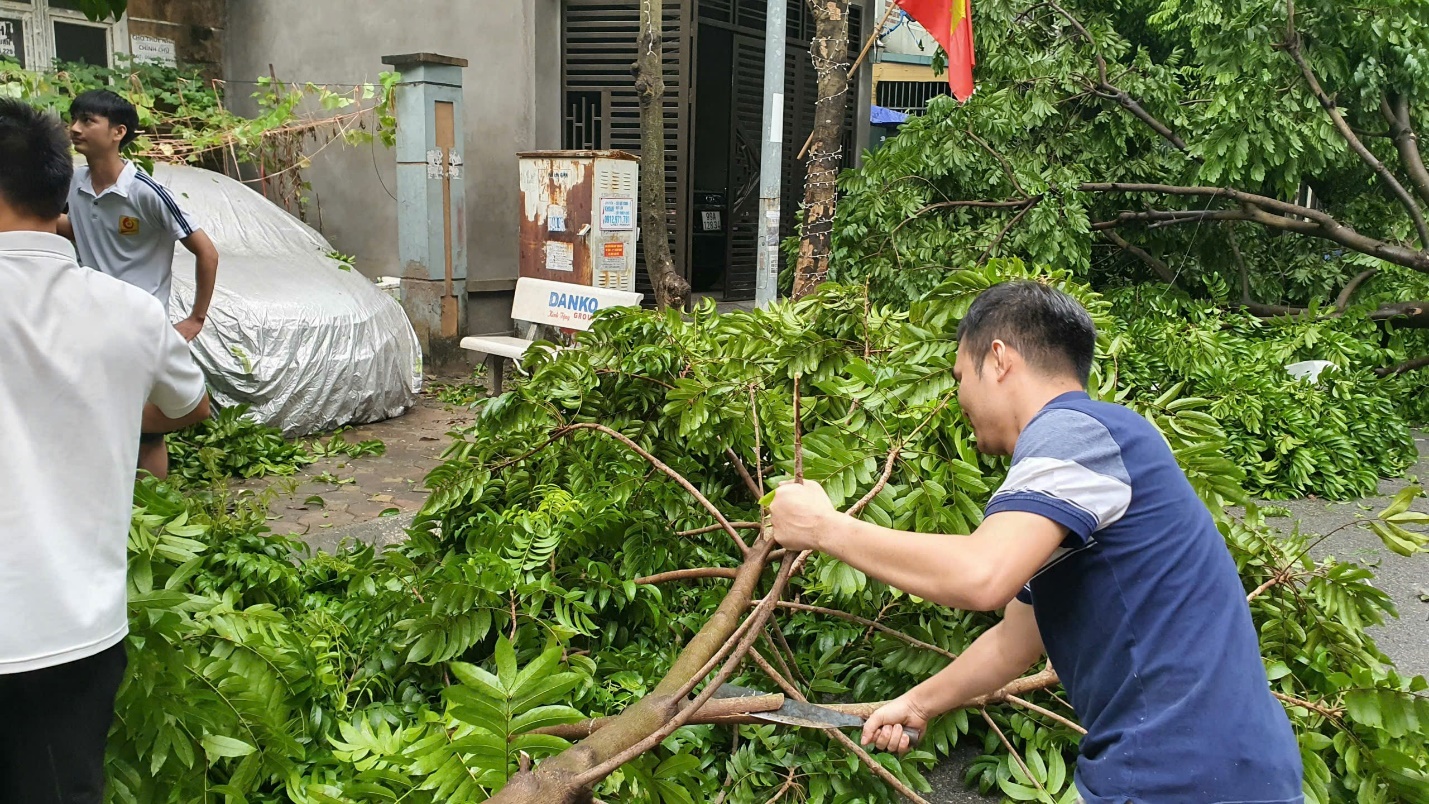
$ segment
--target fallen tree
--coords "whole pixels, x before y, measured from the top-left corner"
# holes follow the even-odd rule
[[[1111,7],[1087,0],[1063,3],[996,0],[979,7],[979,92],[965,107],[941,99],[853,173],[845,174],[831,276],[840,282],[872,279],[876,295],[887,300],[916,298],[952,270],[1002,254],[1071,267],[1101,288],[1154,280],[1189,295],[1264,317],[1362,316],[1380,324],[1394,354],[1365,367],[1396,375],[1421,369],[1429,338],[1404,331],[1429,329],[1429,186],[1416,127],[1429,97],[1429,78],[1415,65],[1429,43],[1429,11],[1391,2],[1362,6],[1258,0],[1231,8],[1208,0],[1168,5],[1147,0]]]
[[[267,498],[229,493],[221,483],[182,495],[151,481],[140,486],[130,539],[131,677],[120,693],[108,769],[116,801],[201,800],[206,790],[262,801],[432,804],[449,801],[620,801],[915,800],[929,789],[920,772],[957,745],[982,745],[969,782],[1023,801],[1067,796],[1080,726],[1045,667],[990,700],[936,719],[914,753],[870,757],[846,735],[742,721],[741,713],[708,699],[722,678],[764,691],[759,700],[855,701],[861,714],[944,666],[996,619],[907,598],[826,557],[781,553],[761,529],[761,491],[800,470],[824,483],[839,504],[892,527],[958,533],[973,527],[1004,465],[977,455],[952,395],[953,332],[972,295],[1001,278],[1035,275],[1066,288],[1087,302],[1104,331],[1094,385],[1098,396],[1124,395],[1160,427],[1219,523],[1240,569],[1274,691],[1286,705],[1304,750],[1309,800],[1417,800],[1429,761],[1418,724],[1429,720],[1424,680],[1398,677],[1365,630],[1393,613],[1366,566],[1309,558],[1310,535],[1273,537],[1256,509],[1230,517],[1242,477],[1212,401],[1142,387],[1137,373],[1163,357],[1153,340],[1185,340],[1187,329],[1127,331],[1109,303],[1060,272],[1039,272],[1002,260],[958,277],[908,311],[871,302],[863,287],[828,286],[796,305],[721,316],[702,306],[688,319],[650,311],[604,312],[578,347],[529,361],[530,377],[482,406],[477,422],[456,434],[407,543],[380,553],[358,545],[294,564],[292,541],[266,533]],[[1410,490],[1366,525],[1404,554],[1425,548]],[[1297,400],[1268,396],[1265,417],[1283,417]],[[1352,455],[1375,449],[1368,439],[1343,446]]]

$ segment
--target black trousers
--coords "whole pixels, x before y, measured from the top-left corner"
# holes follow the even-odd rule
[[[105,778],[104,760],[107,735],[114,716],[115,697],[127,664],[124,641],[96,655],[54,667],[22,673],[0,675],[0,804],[102,804]]]

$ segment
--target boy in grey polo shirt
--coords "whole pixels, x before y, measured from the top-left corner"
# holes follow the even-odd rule
[[[196,258],[196,295],[190,316],[174,325],[185,340],[192,342],[203,328],[215,286],[219,256],[210,238],[191,221],[164,187],[133,163],[121,157],[121,150],[138,136],[138,113],[130,102],[108,90],[94,90],[80,94],[72,101],[70,135],[75,150],[86,158],[88,166],[75,171],[68,198],[69,214],[60,221],[59,232],[75,241],[80,263],[136,286],[155,296],[167,311],[169,304],[175,241],[182,243]],[[139,467],[161,478],[168,474],[168,453],[162,435],[145,434],[141,441]]]

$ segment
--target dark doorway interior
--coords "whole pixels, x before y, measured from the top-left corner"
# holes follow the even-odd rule
[[[731,149],[733,142],[730,111],[733,93],[731,70],[734,60],[734,34],[727,30],[703,24],[700,28],[696,71],[694,157],[692,161],[693,213],[691,244],[691,287],[696,293],[723,292],[727,287],[731,186]]]

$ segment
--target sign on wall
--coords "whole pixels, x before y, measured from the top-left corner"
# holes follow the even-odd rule
[[[134,61],[150,63],[173,67],[177,66],[176,47],[174,40],[138,35],[133,35],[131,39],[131,52]]]
[[[24,31],[23,20],[11,18],[0,18],[0,58],[25,65]]]

